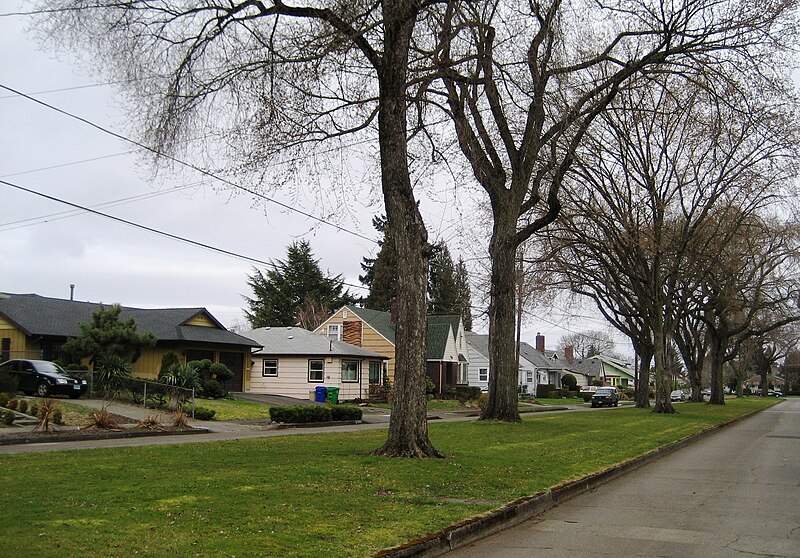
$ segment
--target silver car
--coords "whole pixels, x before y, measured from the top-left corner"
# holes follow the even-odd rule
[[[684,392],[681,390],[676,390],[671,392],[670,397],[671,401],[674,402],[681,401],[685,401],[686,397]]]

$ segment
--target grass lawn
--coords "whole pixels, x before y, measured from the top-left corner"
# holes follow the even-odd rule
[[[96,556],[327,556],[334,557],[365,556],[385,547],[397,545],[522,496],[531,495],[568,480],[584,476],[717,424],[778,402],[751,398],[713,407],[702,404],[683,404],[676,415],[656,415],[639,409],[526,417],[520,424],[478,422],[430,424],[432,443],[449,456],[442,460],[406,460],[371,457],[367,454],[385,440],[385,432],[377,431],[321,435],[306,435],[212,443],[0,456],[2,555],[31,557]]]
[[[196,406],[215,410],[216,412],[213,420],[254,419],[262,419],[269,418],[269,407],[263,404],[254,402],[229,399],[198,399],[196,401]]]
[[[585,403],[582,398],[536,398],[532,401],[545,405],[558,405],[562,406],[567,405],[584,405]]]

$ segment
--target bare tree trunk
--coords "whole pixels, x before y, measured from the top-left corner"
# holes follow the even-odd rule
[[[649,393],[650,369],[653,357],[653,348],[640,342],[636,348],[638,354],[640,358],[640,365],[639,376],[637,380],[635,395],[636,408],[650,408]]]
[[[407,160],[406,90],[409,42],[414,25],[417,6],[413,1],[384,4],[385,28],[385,64],[380,73],[380,90],[379,129],[382,181],[389,233],[395,244],[398,265],[397,284],[398,321],[396,331],[396,351],[395,386],[387,441],[373,454],[397,457],[443,457],[442,453],[435,449],[429,439],[427,424],[426,377],[426,300],[429,248],[427,233],[412,190]]]
[[[724,394],[723,367],[726,350],[726,346],[723,340],[723,338],[715,328],[709,328],[710,342],[710,346],[709,351],[711,359],[710,365],[711,387],[711,396],[708,404],[725,405]]]
[[[516,282],[508,279],[516,276],[516,268],[515,213],[495,211],[493,232],[490,244],[490,253],[492,264],[489,315],[489,355],[491,375],[489,389],[489,400],[481,416],[482,420],[520,421],[517,390],[518,378],[514,346]]]
[[[666,342],[663,324],[663,317],[657,314],[654,318],[653,329],[656,385],[654,407],[653,412],[670,414],[676,412],[670,400],[671,383],[666,360]]]

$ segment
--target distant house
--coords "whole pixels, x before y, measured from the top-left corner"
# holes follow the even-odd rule
[[[467,332],[466,336],[470,354],[469,373],[469,385],[480,387],[484,389],[488,387],[490,369],[488,353],[488,335]],[[537,357],[532,357],[531,353],[535,350],[525,342],[521,343],[518,382],[518,386],[521,393],[535,394],[536,385],[540,383],[547,383],[547,374],[544,369],[540,369],[528,358],[532,358],[541,364],[541,360]]]
[[[593,380],[597,380],[601,381],[603,385],[613,386],[621,388],[635,387],[635,376],[629,365],[623,361],[615,358],[604,355],[595,355],[586,359],[578,360],[574,364],[575,369],[580,371]]]
[[[575,366],[572,347],[566,347],[564,352],[545,348],[545,336],[537,334],[535,342],[536,346],[532,347],[526,343],[522,343],[520,354],[534,366],[538,377],[537,383],[554,385],[557,389],[562,387],[561,378],[566,374],[572,374],[576,378],[578,386],[591,385],[592,377]]]
[[[389,357],[370,350],[316,334],[299,327],[266,327],[245,332],[246,336],[258,342],[263,347],[253,353],[248,392],[278,395],[305,399],[319,386],[340,388],[339,399],[368,398],[373,378],[377,382],[381,377],[384,363]]]
[[[332,339],[342,340],[348,343],[388,356],[385,372],[389,382],[394,383],[395,363],[395,324],[390,312],[355,307],[349,305],[341,308],[318,327],[314,332]],[[458,316],[428,316],[427,337],[427,376],[433,381],[437,394],[458,385],[467,385],[468,380],[469,354],[462,319]],[[374,378],[373,391],[382,384],[382,379]],[[373,378],[369,378],[372,385]]]
[[[182,363],[193,360],[207,359],[225,364],[235,375],[225,383],[228,390],[241,392],[247,388],[245,370],[249,371],[251,349],[260,346],[257,342],[229,331],[205,308],[183,308],[149,309],[122,307],[121,320],[135,319],[139,333],[151,332],[157,339],[155,347],[145,350],[133,364],[134,376],[142,378],[156,378],[160,370],[162,357],[169,351],[176,353]],[[80,334],[80,323],[89,322],[93,313],[102,308],[103,304],[44,297],[36,294],[4,294],[0,299],[0,362],[13,358],[31,358],[49,360],[64,360],[61,348],[65,341]]]

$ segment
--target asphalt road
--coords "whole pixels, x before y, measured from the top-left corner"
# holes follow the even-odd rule
[[[800,399],[790,399],[782,403],[592,491],[577,497],[525,523],[448,554],[448,558],[486,558],[611,556],[682,557],[746,557],[761,556],[800,557]]]

